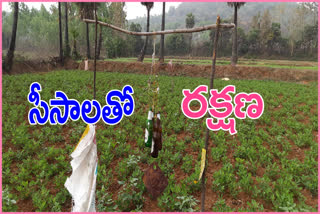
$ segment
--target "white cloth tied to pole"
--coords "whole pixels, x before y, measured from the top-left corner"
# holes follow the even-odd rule
[[[95,125],[87,125],[86,129],[83,134],[78,144],[75,149],[71,155],[72,159],[71,163],[72,169],[72,175],[65,181],[65,186],[69,192],[72,196],[73,203],[72,208],[72,212],[96,212],[95,207],[95,196],[96,182],[98,162],[97,155],[97,151]]]
[[[88,69],[88,60],[85,60],[85,69],[83,70],[87,71]]]

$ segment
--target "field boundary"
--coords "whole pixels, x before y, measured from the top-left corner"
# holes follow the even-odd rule
[[[293,82],[318,81],[318,70],[277,68],[263,67],[238,66],[234,67],[230,65],[217,65],[215,77],[218,78],[243,79],[256,80],[261,80],[284,81]],[[77,62],[70,59],[65,61],[64,66],[61,66],[57,63],[47,62],[25,61],[14,62],[12,70],[12,74],[43,72],[48,72],[54,70],[59,70],[63,69],[72,70],[84,70],[84,62]],[[177,64],[173,64],[173,68],[171,70],[165,63],[164,65],[156,64],[156,69],[159,69],[159,74],[170,76],[182,76],[199,77],[210,78],[211,65],[188,65],[175,63]],[[150,74],[151,63],[129,62],[99,61],[97,61],[97,71],[127,73]],[[89,60],[89,70],[93,70],[93,60]]]
[[[230,65],[216,66],[216,78],[222,78],[226,77],[232,79],[239,79],[262,80],[285,81],[291,81],[295,82],[304,81],[317,81],[318,77],[318,72],[313,70],[290,69],[276,68],[260,67],[238,66],[234,67]],[[159,73],[163,75],[174,76],[206,77],[210,78],[211,65],[189,65],[175,64],[171,70],[167,65],[163,65],[157,64],[157,69],[159,69]],[[126,73],[130,73],[149,74],[151,63],[125,62],[119,62],[101,61],[97,61],[97,71],[115,72]],[[77,69],[82,70],[84,69],[84,62],[80,62]],[[93,70],[93,61],[89,61],[89,70]]]

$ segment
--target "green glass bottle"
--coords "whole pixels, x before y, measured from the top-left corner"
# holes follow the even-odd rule
[[[145,146],[147,147],[151,147],[152,143],[152,139],[153,125],[153,120],[152,122],[153,114],[151,107],[148,113],[148,116],[146,124],[145,135]]]

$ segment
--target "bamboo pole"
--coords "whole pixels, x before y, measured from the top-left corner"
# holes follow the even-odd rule
[[[217,24],[208,25],[200,27],[198,27],[187,29],[183,29],[167,30],[163,31],[145,32],[135,32],[126,30],[110,24],[104,22],[98,21],[98,24],[102,26],[105,26],[124,33],[132,35],[143,36],[162,35],[166,34],[183,33],[191,33],[204,31],[217,28]],[[226,28],[234,28],[235,25],[232,23],[230,24],[221,24],[220,23],[219,28],[223,29]],[[94,23],[97,21],[88,19],[83,19],[84,22],[89,23]]]
[[[217,24],[217,26],[215,34],[214,41],[212,64],[211,80],[210,83],[209,94],[208,101],[210,98],[210,90],[213,89],[214,85],[214,81],[216,64],[216,58],[218,42],[219,37],[220,21],[220,16],[217,16],[216,26]],[[207,164],[206,162],[201,180],[201,185],[202,183],[201,190],[201,212],[204,212],[205,210],[205,196],[206,188],[205,179]],[[206,132],[205,145],[206,153],[206,157],[208,152],[209,136],[209,131],[210,131],[207,127]],[[207,117],[209,117],[209,113],[207,113]]]
[[[95,46],[94,61],[94,92],[93,96],[95,100],[96,98],[96,66],[97,50],[97,30],[98,20],[96,10],[97,10],[96,7],[96,3],[94,3],[95,20]]]

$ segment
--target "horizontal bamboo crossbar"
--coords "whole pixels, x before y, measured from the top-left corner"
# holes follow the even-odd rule
[[[199,32],[203,31],[217,28],[217,25],[215,24],[198,27],[187,29],[166,30],[164,31],[144,32],[139,32],[129,31],[110,24],[104,22],[98,21],[98,24],[104,26],[108,27],[121,32],[132,35],[143,36],[163,35],[164,34],[184,33],[190,33]],[[230,24],[219,24],[219,29],[230,28],[234,28],[235,25],[232,23]],[[84,22],[89,23],[95,23],[95,20],[87,19],[83,19]]]

